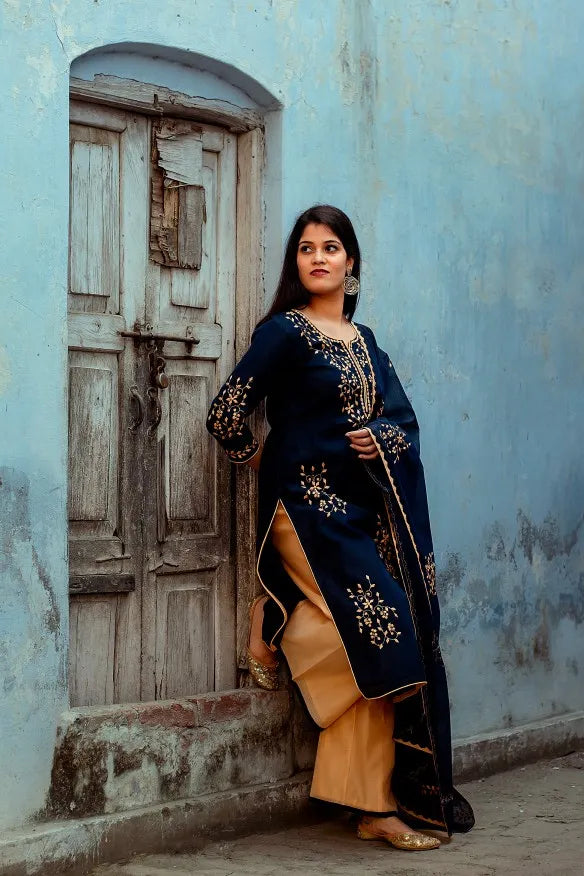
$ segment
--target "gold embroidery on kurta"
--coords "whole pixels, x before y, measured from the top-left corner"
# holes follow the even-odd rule
[[[428,592],[431,596],[436,596],[436,569],[433,551],[425,558],[424,568],[425,576],[425,581]]]
[[[357,328],[355,338],[349,342],[328,337],[312,324],[308,318],[298,311],[292,310],[284,314],[299,330],[313,353],[319,353],[340,372],[339,392],[342,404],[342,410],[351,426],[360,426],[369,421],[373,410],[375,395],[375,376],[364,339]]]
[[[326,477],[327,471],[326,464],[322,462],[320,472],[315,469],[315,466],[311,466],[309,470],[302,465],[300,472],[300,483],[302,488],[306,490],[304,498],[310,505],[314,504],[322,512],[328,517],[334,512],[338,512],[346,514],[346,502],[338,497],[331,489]]]
[[[393,456],[394,462],[398,462],[401,455],[410,448],[411,444],[407,441],[406,434],[403,430],[392,424],[384,423],[379,426],[378,432],[386,445],[387,451]]]
[[[353,353],[360,371],[367,402],[368,420],[373,416],[375,404],[376,386],[375,372],[372,364],[367,345],[359,329],[356,329],[357,333],[356,342],[350,347]]]
[[[208,416],[208,420],[213,435],[218,439],[228,440],[243,435],[243,426],[247,411],[247,396],[253,381],[252,376],[244,384],[239,377],[234,380],[232,374],[228,379],[213,403]]]
[[[225,452],[231,460],[247,461],[247,458],[253,456],[260,446],[258,442],[255,438],[242,449],[234,450],[227,449]]]
[[[392,618],[398,619],[398,613],[395,607],[386,605],[383,599],[368,575],[366,575],[367,583],[365,584],[358,582],[356,586],[356,592],[347,587],[347,591],[357,609],[356,615],[359,632],[363,634],[368,632],[372,644],[380,649],[390,642],[398,644],[401,631],[397,630]]]

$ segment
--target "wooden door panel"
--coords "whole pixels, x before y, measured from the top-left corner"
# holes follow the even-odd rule
[[[141,432],[130,432],[129,425],[136,412],[135,395],[130,400],[130,388],[144,379],[144,356],[121,332],[132,329],[137,318],[143,318],[148,210],[148,121],[131,113],[71,104],[71,178],[69,316],[70,375],[69,384],[69,564],[73,587],[71,596],[70,693],[72,705],[99,704],[140,699],[140,636],[142,553],[140,528],[142,487],[139,471]],[[121,596],[116,591],[117,582],[127,589],[129,581],[133,589]],[[79,588],[89,595],[77,595]]]
[[[209,380],[202,376],[177,375],[171,378],[168,392],[169,404],[169,521],[177,519],[208,523],[212,504],[209,487],[212,482],[210,468],[211,456],[204,416],[211,402]]]
[[[217,178],[218,154],[204,150],[201,180],[205,195],[205,219],[202,229],[202,256],[201,267],[199,271],[177,268],[163,270],[164,278],[169,287],[167,300],[171,306],[176,306],[206,310],[212,305],[216,292],[216,268],[217,256],[216,252]],[[165,319],[165,308],[161,311],[160,318]]]
[[[119,333],[126,329],[126,321],[122,316],[110,314],[104,315],[98,314],[69,312],[68,321],[68,329],[69,349],[87,349],[96,352],[115,352],[122,353],[125,348],[125,342]]]
[[[216,447],[205,427],[206,415],[213,396],[214,363],[210,361],[196,360],[189,361],[181,358],[167,363],[169,386],[162,396],[163,416],[159,431],[165,435],[165,450],[164,503],[167,520],[166,540],[190,535],[205,534],[213,535],[217,532],[216,513]]]
[[[232,687],[236,682],[235,633],[235,580],[231,548],[231,479],[229,462],[219,454],[205,427],[206,414],[219,382],[233,366],[235,231],[236,141],[230,134],[202,127],[202,161],[196,181],[204,188],[205,218],[202,228],[202,255],[200,269],[178,267],[149,262],[148,321],[159,333],[199,339],[190,349],[177,342],[165,342],[164,353],[169,386],[159,392],[162,414],[156,437],[156,455],[152,446],[152,465],[156,471],[156,486],[149,490],[158,503],[149,525],[149,572],[144,595],[145,651],[155,653],[152,667],[145,664],[144,690],[153,671],[157,698]]]
[[[70,641],[69,662],[70,696],[72,703],[87,705],[98,705],[116,702],[127,702],[137,699],[137,687],[136,656],[133,652],[135,637],[131,632],[135,622],[131,610],[133,593],[116,596],[93,595],[86,597],[76,597],[71,600],[70,615]]]
[[[116,354],[95,354],[73,350],[70,354],[69,385],[69,515],[73,536],[78,537],[112,536],[118,523],[118,360]]]
[[[215,575],[211,572],[157,576],[157,637],[156,686],[157,698],[165,699],[208,691],[214,689],[214,661]]]
[[[120,134],[86,126],[71,125],[71,184],[70,217],[71,238],[70,257],[70,310],[117,313],[119,309],[120,267],[120,201],[119,196]]]
[[[114,668],[117,603],[122,597],[107,598],[93,596],[86,598],[80,597],[72,600],[70,611],[70,697],[73,704],[95,705],[114,702]],[[96,660],[97,653],[100,659]]]

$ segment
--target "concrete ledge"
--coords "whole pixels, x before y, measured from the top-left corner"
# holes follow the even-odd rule
[[[453,768],[456,781],[461,782],[483,777],[515,767],[540,760],[561,756],[584,747],[584,712],[577,712],[549,718],[507,730],[498,730],[490,733],[453,741]]]
[[[12,831],[0,837],[0,876],[60,876],[66,874],[81,876],[100,863],[113,863],[129,859],[133,854],[181,851],[200,847],[210,838],[217,839],[282,825],[296,821],[317,820],[318,816],[309,802],[310,773],[302,773],[290,779],[271,784],[258,785],[166,804],[82,819],[70,819],[43,823],[20,831]]]
[[[57,734],[47,818],[81,818],[141,808],[264,783],[284,780],[301,771],[294,749],[303,740],[299,734],[290,732],[293,721],[292,699],[288,691],[241,690],[207,694],[181,700],[73,709],[62,716]]]

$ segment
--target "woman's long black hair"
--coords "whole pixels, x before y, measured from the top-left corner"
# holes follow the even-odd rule
[[[309,302],[309,293],[300,281],[297,266],[297,256],[298,246],[305,228],[310,223],[327,225],[341,241],[348,257],[353,258],[352,274],[359,280],[360,274],[360,249],[353,226],[348,216],[342,210],[330,205],[314,205],[299,215],[293,227],[287,242],[282,270],[273,301],[266,315],[260,321],[260,325],[275,314],[306,306]],[[352,319],[359,296],[344,296],[343,312],[348,319]]]

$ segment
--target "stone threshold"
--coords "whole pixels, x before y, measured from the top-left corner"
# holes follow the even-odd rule
[[[47,809],[44,814],[46,819],[91,817],[194,798],[237,788],[281,781],[311,767],[313,762],[312,729],[299,713],[289,688],[273,692],[256,689],[241,689],[200,695],[180,700],[71,709],[63,714],[58,728]]]

